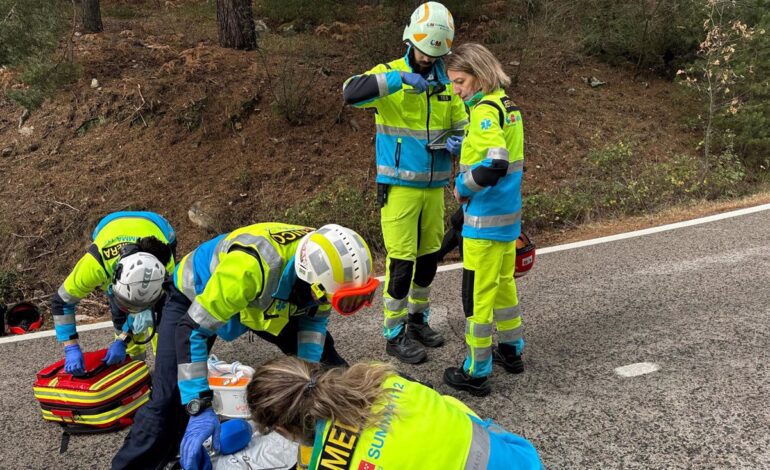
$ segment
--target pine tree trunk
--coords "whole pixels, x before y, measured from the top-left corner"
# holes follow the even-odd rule
[[[256,49],[256,37],[251,0],[217,0],[217,18],[219,26],[219,42],[222,47],[245,50],[251,50]]]
[[[103,31],[103,26],[101,18],[99,0],[82,0],[82,14],[84,31],[88,33],[95,33]]]

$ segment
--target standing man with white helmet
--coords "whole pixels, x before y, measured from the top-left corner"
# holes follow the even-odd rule
[[[76,307],[79,301],[97,289],[105,291],[108,296],[116,338],[107,351],[104,360],[108,365],[121,362],[127,354],[136,359],[144,359],[145,351],[144,340],[153,321],[153,310],[159,313],[163,300],[163,285],[167,273],[173,272],[176,235],[168,220],[153,212],[123,211],[109,214],[98,223],[92,235],[92,243],[88,250],[52,297],[51,307],[57,340],[64,345],[66,372],[76,374],[85,373],[83,355],[78,344],[75,316]]]
[[[216,337],[230,341],[251,330],[260,337],[276,345],[286,354],[296,355],[302,359],[334,366],[347,364],[336,352],[333,339],[327,331],[328,316],[333,309],[344,315],[351,315],[371,302],[379,282],[372,275],[372,258],[366,242],[354,231],[337,225],[326,225],[316,230],[301,226],[278,223],[259,223],[217,236],[199,246],[179,262],[163,313],[156,359],[151,400],[138,411],[131,430],[118,454],[113,459],[112,468],[160,468],[180,451],[180,464],[186,469],[206,467],[201,462],[209,458],[202,445],[209,436],[214,436],[214,447],[218,446],[219,421],[211,408],[212,394],[208,384],[207,358]]]
[[[342,88],[346,103],[362,108],[375,109],[378,200],[381,206],[381,222],[385,247],[387,251],[383,333],[387,341],[386,352],[406,363],[420,363],[428,357],[423,346],[436,347],[444,344],[444,338],[428,325],[430,288],[437,269],[437,257],[444,231],[444,188],[448,185],[452,165],[450,153],[444,149],[430,149],[428,143],[446,131],[463,129],[468,120],[464,104],[453,92],[441,57],[449,53],[454,37],[454,23],[450,12],[440,3],[428,2],[419,6],[412,15],[402,37],[408,47],[404,57],[376,66],[367,72],[349,78]]]

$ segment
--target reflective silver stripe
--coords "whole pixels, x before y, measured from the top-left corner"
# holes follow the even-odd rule
[[[431,172],[418,172],[400,169],[396,170],[395,168],[382,165],[378,165],[377,170],[379,175],[394,177],[406,181],[424,181],[426,182],[431,180]],[[439,181],[444,179],[448,179],[451,175],[451,171],[437,171],[433,173],[432,181]]]
[[[486,158],[497,160],[503,160],[507,161],[509,157],[509,151],[505,148],[489,148],[487,151]]]
[[[417,139],[428,140],[428,132],[425,130],[417,130],[380,124],[376,124],[376,133],[390,136],[403,137],[412,137]],[[440,130],[435,132],[441,132]]]
[[[475,182],[472,171],[467,171],[463,173],[463,184],[470,190],[474,192],[478,192],[485,188],[484,187]]]
[[[391,329],[401,324],[405,324],[407,318],[406,313],[397,317],[386,317],[384,323],[386,328]]]
[[[467,124],[470,122],[466,119],[453,124],[452,129],[455,130],[463,130]]]
[[[64,302],[68,304],[74,304],[80,301],[80,298],[69,293],[68,293],[63,284],[58,289],[57,293]]]
[[[226,323],[216,319],[201,305],[195,300],[188,310],[188,315],[199,325],[211,331],[215,331]]]
[[[208,373],[208,369],[207,362],[203,361],[202,362],[184,363],[178,365],[178,375],[177,380],[181,381],[186,380],[190,380],[203,377],[207,377]]]
[[[386,309],[392,311],[398,311],[402,310],[407,307],[408,300],[407,298],[401,299],[388,298],[384,298],[384,304]]]
[[[519,305],[511,307],[502,309],[495,309],[493,312],[493,317],[495,322],[501,322],[513,319],[519,317],[521,314],[521,310]]]
[[[426,299],[430,296],[431,286],[425,287],[421,287],[414,285],[410,289],[409,297],[416,299]]]
[[[466,320],[466,329],[465,333],[473,336],[477,338],[486,338],[492,336],[494,329],[494,323],[474,323]]]
[[[491,451],[490,437],[487,431],[482,425],[471,419],[472,429],[471,443],[468,454],[464,470],[486,470],[488,463]]]
[[[298,343],[310,343],[314,344],[323,345],[325,341],[325,334],[320,332],[310,331],[300,331],[298,334]]]
[[[376,79],[378,87],[378,92],[380,97],[386,96],[388,93],[388,86],[386,74],[376,74],[374,75]]]
[[[520,221],[520,212],[516,212],[514,213],[501,215],[487,216],[480,216],[465,214],[464,225],[475,228],[482,228],[501,227],[515,224],[515,223]]]
[[[524,167],[524,159],[520,159],[509,163],[507,174],[510,174],[515,172],[522,171]]]
[[[501,343],[511,343],[523,338],[523,327],[519,327],[512,330],[498,331],[498,341]]]
[[[73,314],[66,314],[62,315],[53,315],[54,326],[60,326],[72,324],[76,324],[75,315]]]
[[[183,293],[190,301],[194,301],[196,294],[195,290],[194,269],[192,265],[195,251],[194,251],[188,255],[187,259],[183,265],[182,280],[182,289]]]
[[[473,351],[472,356],[477,363],[486,361],[490,359],[492,352],[492,347],[473,347],[472,349]]]
[[[273,300],[272,295],[276,291],[282,273],[283,265],[283,260],[281,256],[274,246],[264,237],[255,237],[254,243],[261,258],[267,263],[269,270],[267,282],[264,286],[261,296],[250,304],[250,306],[255,303],[261,310],[265,310],[269,307]]]
[[[408,312],[411,313],[421,313],[430,308],[430,302],[426,302],[418,303],[409,302],[408,305]]]

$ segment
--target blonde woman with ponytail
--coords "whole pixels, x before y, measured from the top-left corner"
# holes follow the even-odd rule
[[[293,357],[282,357],[265,363],[257,370],[247,390],[247,399],[252,417],[262,433],[274,430],[292,440],[313,448],[308,469],[315,470],[347,469],[352,470],[497,470],[538,469],[542,467],[534,447],[526,440],[508,432],[488,421],[483,421],[467,406],[450,396],[443,396],[431,388],[401,376],[388,364],[360,363],[348,368],[323,369],[319,364],[309,363]]]

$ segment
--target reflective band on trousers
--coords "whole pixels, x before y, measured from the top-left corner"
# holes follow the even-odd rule
[[[479,338],[486,338],[492,336],[494,329],[494,323],[473,323],[466,320],[466,328],[465,333],[474,337]]]
[[[428,309],[430,305],[430,302],[426,301],[425,302],[419,303],[409,302],[407,308],[408,306],[408,312],[411,313],[421,313]]]
[[[415,181],[426,182],[431,180],[438,181],[448,179],[451,175],[451,171],[439,171],[431,173],[429,172],[418,172],[398,169],[378,164],[377,169],[379,175],[398,178],[405,181]]]
[[[518,171],[522,171],[524,167],[524,160],[518,160],[513,162],[509,162],[508,171],[507,169],[507,174],[511,174]],[[473,169],[473,165],[460,164],[459,167],[460,172],[466,172]]]
[[[402,310],[407,307],[408,298],[401,299],[386,298],[384,299],[385,309],[392,311],[398,311]]]
[[[325,334],[320,332],[310,331],[300,331],[298,334],[298,342],[303,344],[310,343],[321,345],[323,345],[325,341]]]
[[[518,340],[523,338],[523,327],[520,326],[512,330],[498,331],[498,341],[501,343],[512,343]]]
[[[213,317],[196,299],[188,310],[188,315],[199,325],[211,331],[215,331],[226,323]]]
[[[403,314],[396,317],[386,317],[384,323],[386,328],[390,329],[394,328],[399,325],[406,323],[406,317],[407,319],[406,313]]]
[[[53,315],[54,326],[60,326],[72,324],[76,324],[75,314],[64,314],[62,315]]]
[[[416,285],[413,285],[410,290],[409,297],[416,299],[426,299],[430,296],[431,287],[420,287]]]
[[[58,290],[57,293],[59,296],[65,303],[72,304],[79,302],[81,299],[76,296],[72,295],[68,293],[63,285],[61,285]]]
[[[193,363],[184,363],[178,365],[178,381],[197,379],[196,378],[206,377],[208,373],[208,367],[206,362],[195,362]]]
[[[471,419],[472,427],[472,431],[471,442],[464,470],[486,470],[490,456],[491,450],[490,437],[487,430],[480,424]]]
[[[494,321],[499,322],[507,321],[519,317],[521,314],[521,310],[519,305],[517,305],[512,307],[500,309],[494,309],[493,314]]]
[[[474,228],[480,228],[499,227],[512,225],[520,221],[520,212],[515,212],[515,213],[499,215],[481,216],[471,215],[466,213],[465,215],[464,224]]]

